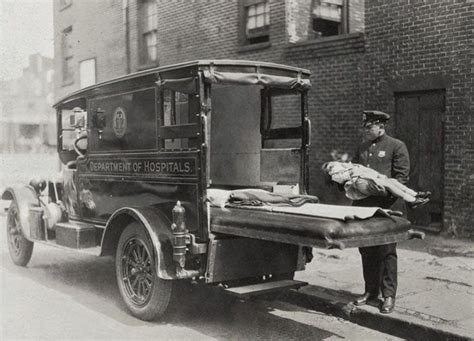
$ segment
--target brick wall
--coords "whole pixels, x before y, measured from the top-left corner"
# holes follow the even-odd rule
[[[311,20],[311,9],[312,1],[300,0],[291,0],[287,2],[287,6],[286,10],[287,14],[287,19],[288,41],[290,43],[294,43],[307,40],[309,36],[311,36],[312,25]]]
[[[79,89],[79,62],[91,58],[96,58],[97,81],[99,82],[125,74],[125,39],[124,26],[122,18],[122,2],[109,0],[105,1],[87,0],[75,1],[68,7],[61,9],[59,5],[60,0],[54,0],[53,11],[55,46],[55,98],[58,99],[74,91]],[[62,56],[61,51],[62,33],[67,27],[72,27],[72,40],[74,79],[72,83],[64,84],[62,77]]]
[[[472,45],[474,23],[472,19],[473,3],[469,1],[413,1],[400,0],[391,2],[379,1],[366,1],[366,28],[367,46],[365,58],[365,106],[385,111],[391,114],[395,113],[394,91],[426,90],[445,88],[446,98],[444,154],[444,229],[456,229],[459,234],[474,234],[473,217],[473,184],[472,101],[473,88],[472,73],[472,53],[469,48],[469,41]]]
[[[178,1],[174,2],[158,1],[158,28],[159,36],[158,44],[160,65],[164,65],[198,59],[252,59],[266,61],[281,61],[282,48],[286,43],[285,1],[271,1],[270,26],[270,44],[264,43],[253,46],[241,45],[239,1],[214,1],[198,2]]]

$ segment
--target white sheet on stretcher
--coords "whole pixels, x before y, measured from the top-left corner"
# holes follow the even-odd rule
[[[390,216],[389,211],[378,207],[364,207],[332,205],[311,203],[307,203],[298,207],[270,207],[272,212],[277,212],[311,216],[341,220],[362,219],[367,219],[375,215]]]
[[[385,210],[379,207],[363,207],[351,206],[331,205],[316,203],[306,203],[301,206],[272,206],[268,205],[256,206],[244,206],[246,205],[233,206],[228,201],[231,191],[219,189],[208,189],[208,200],[212,206],[217,207],[226,208],[236,207],[246,209],[262,210],[275,212],[311,216],[332,219],[343,220],[343,221],[355,219],[367,219],[376,215],[389,217],[391,213],[395,214],[396,213],[390,210]]]

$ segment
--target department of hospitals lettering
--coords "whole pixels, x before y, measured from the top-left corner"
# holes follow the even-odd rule
[[[126,161],[112,160],[110,161],[91,161],[88,163],[88,167],[91,172],[118,173],[143,173],[148,174],[152,173],[161,174],[194,174],[194,160],[140,160]]]

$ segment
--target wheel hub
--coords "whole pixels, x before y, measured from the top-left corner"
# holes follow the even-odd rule
[[[122,274],[122,279],[126,294],[135,305],[139,306],[143,306],[149,301],[154,283],[153,282],[154,275],[151,263],[151,258],[149,250],[141,240],[132,237],[125,245],[122,257],[122,264],[121,268]]]

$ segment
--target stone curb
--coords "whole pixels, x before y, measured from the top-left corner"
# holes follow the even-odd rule
[[[445,325],[437,327],[428,322],[416,317],[416,311],[409,314],[403,311],[403,308],[396,308],[394,312],[390,314],[381,314],[376,306],[362,306],[358,307],[352,304],[353,296],[338,291],[310,285],[299,289],[293,289],[278,298],[283,301],[345,319],[353,323],[409,340],[474,340],[469,334],[463,335],[462,331],[450,325]]]

